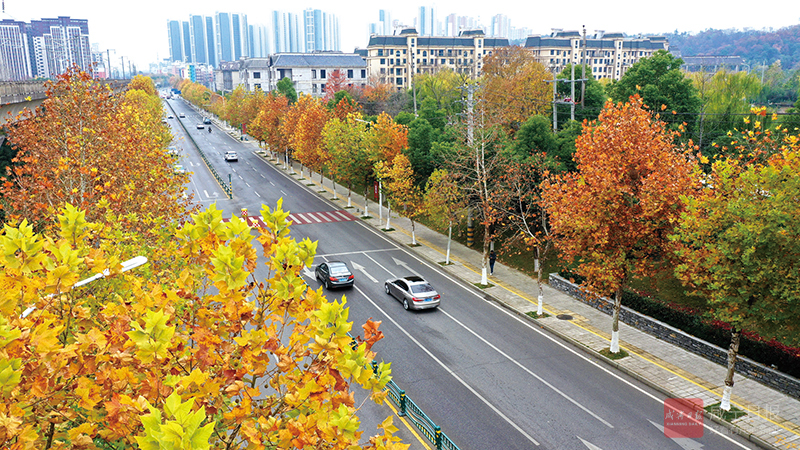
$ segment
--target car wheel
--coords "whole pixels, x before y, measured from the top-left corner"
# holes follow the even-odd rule
[[[403,307],[405,310],[409,310],[410,307],[407,299],[404,298],[403,301]]]
[[[390,289],[388,283],[385,283],[385,292],[386,294],[390,294]]]
[[[328,280],[327,281],[326,279],[324,283],[325,289],[330,290],[330,285]]]

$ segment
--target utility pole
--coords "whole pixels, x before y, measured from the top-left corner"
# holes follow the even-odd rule
[[[583,40],[582,63],[582,71],[581,78],[585,80],[587,79],[586,74],[585,66],[587,57],[586,52],[586,28],[583,24]],[[586,81],[582,81],[581,86],[581,108],[583,109],[585,106],[584,100],[585,96]]]
[[[111,79],[112,78],[111,69],[111,64],[110,51],[113,49],[107,49],[107,59],[108,69],[106,73],[106,77],[107,79]]]
[[[120,57],[121,61],[121,63],[122,69],[121,67],[122,73],[122,79],[125,79],[125,69],[124,60],[124,56],[122,56]]]
[[[570,120],[573,121],[575,120],[574,114],[575,114],[575,73],[575,59],[573,57],[570,65],[571,69],[571,83],[570,81],[571,86],[570,109]]]

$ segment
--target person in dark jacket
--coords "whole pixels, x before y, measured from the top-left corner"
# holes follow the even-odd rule
[[[489,255],[490,274],[493,275],[493,271],[496,259],[496,254],[494,250],[492,250]]]

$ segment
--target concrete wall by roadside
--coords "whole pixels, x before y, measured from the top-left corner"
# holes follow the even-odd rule
[[[727,366],[727,350],[721,348],[690,335],[676,328],[623,306],[620,312],[620,320],[625,323],[665,341],[678,346],[723,366]],[[772,369],[764,365],[739,355],[735,368],[736,372],[795,398],[800,398],[800,380]],[[607,314],[611,315],[613,311],[613,302],[607,299],[587,295],[580,286],[570,282],[557,274],[551,273],[549,277],[549,285]]]

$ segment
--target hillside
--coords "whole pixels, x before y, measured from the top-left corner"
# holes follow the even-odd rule
[[[710,29],[696,34],[682,33],[677,32],[664,34],[669,40],[671,49],[679,49],[682,56],[720,55],[735,55],[742,56],[746,62],[752,65],[770,65],[777,60],[781,60],[781,65],[784,70],[800,69],[800,24],[789,27],[783,28],[774,31],[740,30],[731,29],[723,30]]]

